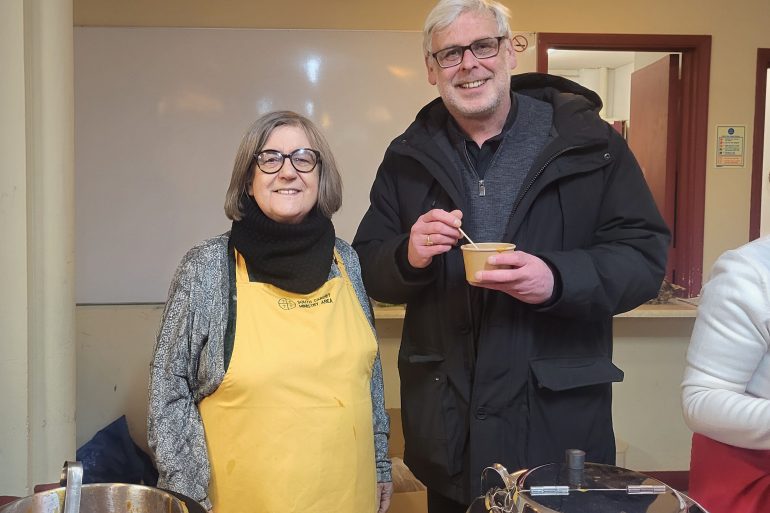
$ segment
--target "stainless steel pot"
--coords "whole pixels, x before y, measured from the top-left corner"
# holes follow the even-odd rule
[[[206,513],[205,509],[195,501],[183,495],[153,487],[132,484],[114,483],[103,483],[82,485],[82,465],[78,462],[65,462],[62,472],[61,482],[64,486],[19,499],[0,508],[0,513],[182,513]]]
[[[206,513],[203,507],[191,499],[184,496],[156,488],[140,485],[115,483],[83,484],[81,491],[79,512],[85,513]],[[0,513],[64,513],[65,488],[61,487],[19,499],[0,508]]]

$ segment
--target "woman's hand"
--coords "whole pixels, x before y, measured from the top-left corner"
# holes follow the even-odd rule
[[[391,499],[393,492],[393,482],[378,482],[376,490],[377,490],[377,502],[376,500],[378,506],[377,513],[385,513],[388,509],[390,505]]]

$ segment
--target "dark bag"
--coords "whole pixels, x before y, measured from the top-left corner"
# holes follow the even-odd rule
[[[98,432],[87,442],[77,450],[76,457],[83,464],[83,484],[94,483],[119,483],[142,484],[150,486],[156,486],[158,478],[158,473],[152,463],[151,458],[134,443],[130,436],[125,416],[122,416]]]

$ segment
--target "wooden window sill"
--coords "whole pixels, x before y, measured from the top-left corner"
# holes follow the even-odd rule
[[[667,304],[655,305],[644,304],[630,311],[614,316],[617,318],[695,318],[697,310],[697,300],[693,299],[684,300],[676,299],[671,303]],[[403,319],[405,311],[403,305],[374,305],[374,311],[375,319],[380,320]]]

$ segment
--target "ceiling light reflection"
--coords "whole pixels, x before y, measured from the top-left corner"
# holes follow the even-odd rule
[[[304,67],[306,73],[309,81],[314,84],[318,82],[318,77],[320,69],[321,63],[321,59],[315,56],[307,57]]]
[[[415,74],[415,70],[410,68],[403,67],[403,66],[390,65],[386,67],[386,68],[391,75],[398,78],[404,79],[413,77]]]
[[[259,115],[265,114],[273,110],[273,103],[272,99],[268,98],[260,98],[257,102],[257,111]]]
[[[320,124],[323,129],[327,129],[331,127],[331,119],[328,113],[324,113],[321,117],[320,122]]]

